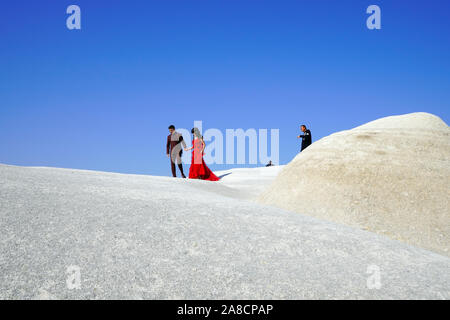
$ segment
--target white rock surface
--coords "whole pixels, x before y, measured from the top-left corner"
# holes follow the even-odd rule
[[[304,151],[296,156],[283,170],[267,191],[258,198],[260,203],[275,205],[279,207],[331,221],[365,229],[450,256],[450,129],[439,117],[426,113],[414,113],[379,119],[353,129],[336,133],[317,141]]]
[[[450,299],[450,258],[368,232],[268,206],[261,205],[245,200],[253,195],[252,185],[257,185],[255,175],[261,178],[260,187],[275,177],[276,168],[266,168],[233,170],[219,182],[212,182],[52,168],[29,168],[0,165],[0,299],[271,299],[379,299],[383,298],[418,299]],[[67,267],[80,268],[80,289],[69,289],[66,282],[72,278]]]
[[[273,181],[278,175],[284,166],[282,165],[277,166],[254,168],[237,168],[230,170],[218,171],[214,173],[218,176],[221,177],[220,184],[228,187],[235,191],[234,197],[243,199],[252,200],[256,199]]]

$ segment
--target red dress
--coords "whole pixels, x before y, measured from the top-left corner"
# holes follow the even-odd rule
[[[194,139],[192,142],[193,147],[191,164],[189,172],[189,179],[199,179],[213,181],[218,181],[219,179],[206,165],[203,158],[202,145],[202,141],[199,139]]]

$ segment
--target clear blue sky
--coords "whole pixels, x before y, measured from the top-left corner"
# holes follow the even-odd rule
[[[0,11],[0,163],[36,166],[49,166],[159,175],[170,175],[165,149],[168,124],[191,129],[194,120],[203,120],[203,128],[280,128],[280,163],[288,163],[299,151],[298,124],[305,123],[312,129],[313,140],[384,116],[420,111],[433,113],[450,122],[450,1],[313,0],[309,1],[204,0],[156,1],[45,0],[31,1],[15,0],[1,3]],[[66,7],[71,4],[80,5],[82,13],[82,30],[66,29]],[[367,30],[365,9],[372,4],[381,6],[382,30]],[[223,169],[227,166],[211,165],[212,170]]]

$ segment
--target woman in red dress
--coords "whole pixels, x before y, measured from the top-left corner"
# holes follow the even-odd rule
[[[192,155],[192,159],[190,168],[189,173],[189,179],[199,179],[213,181],[218,181],[219,179],[206,165],[204,161],[203,157],[205,146],[205,144],[198,128],[194,128],[190,131],[194,134],[194,139],[192,142],[192,147],[184,149],[187,151],[193,149]]]

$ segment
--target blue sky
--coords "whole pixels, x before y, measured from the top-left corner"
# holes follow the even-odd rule
[[[351,1],[347,0],[275,1],[237,0],[129,1],[27,1],[18,0],[2,3],[0,14],[0,163],[35,166],[48,166],[158,175],[170,175],[170,168],[164,151],[168,124],[191,129],[194,120],[203,120],[203,129],[250,128],[280,128],[280,163],[288,163],[299,152],[298,125],[305,122],[312,130],[313,140],[384,116],[420,111],[433,113],[450,123],[450,3],[446,1]],[[72,3],[81,7],[82,30],[67,30],[66,25],[66,9]],[[371,3],[381,7],[382,30],[366,29],[366,9]],[[213,170],[224,169],[230,166],[210,165]]]

